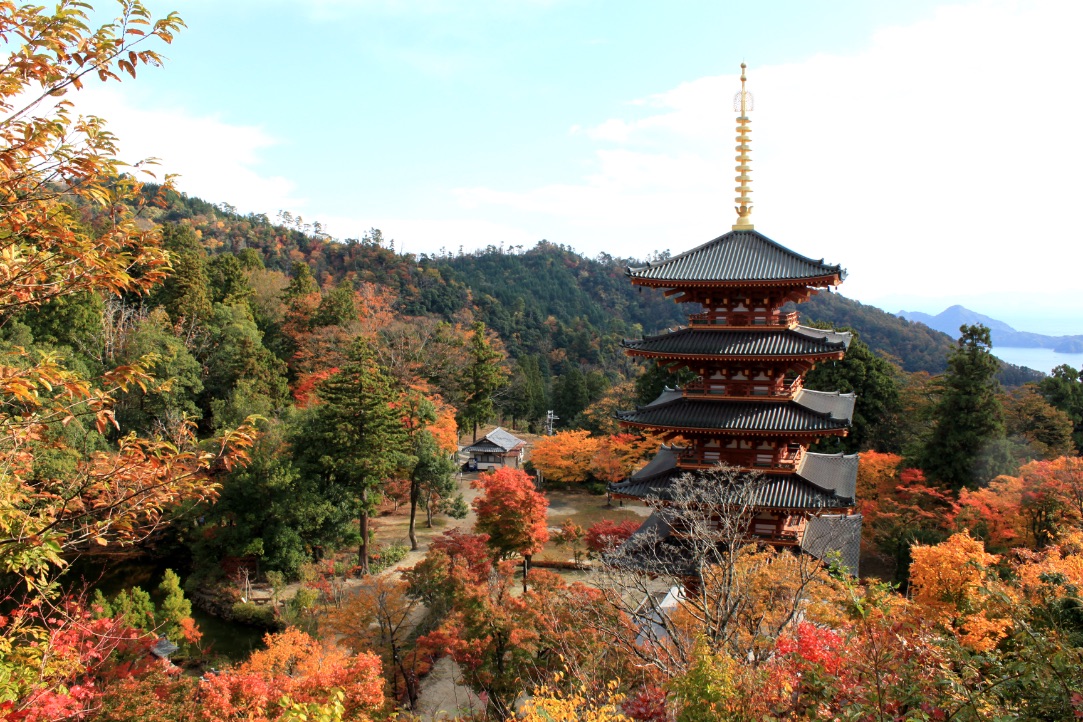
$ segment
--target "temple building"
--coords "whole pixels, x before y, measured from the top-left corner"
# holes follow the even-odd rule
[[[846,272],[840,267],[799,255],[753,229],[749,193],[749,95],[742,63],[742,88],[735,101],[737,111],[737,220],[731,231],[680,255],[626,271],[632,284],[662,289],[677,302],[698,304],[687,325],[660,335],[623,342],[627,354],[652,360],[671,371],[688,369],[698,378],[682,388],[668,389],[648,405],[616,414],[624,426],[660,434],[668,442],[644,468],[609,489],[617,497],[666,501],[673,480],[685,473],[706,469],[721,463],[759,474],[747,537],[773,545],[794,547],[824,559],[836,553],[852,574],[857,572],[861,517],[854,508],[858,455],[810,453],[808,447],[823,437],[847,435],[853,415],[855,395],[804,389],[804,375],[819,363],[842,360],[851,340],[851,334],[800,326],[797,313],[783,308],[843,282]],[[644,523],[644,529],[659,527],[657,518]]]

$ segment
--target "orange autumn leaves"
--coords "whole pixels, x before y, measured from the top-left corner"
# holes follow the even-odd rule
[[[995,550],[1003,551],[1022,546],[1044,547],[1056,541],[1063,532],[1083,522],[1083,459],[1072,457],[1030,462],[1020,469],[1018,476],[999,476],[982,488],[974,490],[962,489],[957,498],[949,492],[929,485],[919,470],[900,469],[903,459],[897,455],[866,451],[861,454],[857,492],[858,504],[874,537],[877,529],[893,533],[905,528],[935,529],[944,534],[965,529]]]
[[[483,490],[483,494],[475,499],[473,505],[477,516],[476,531],[488,535],[490,546],[505,558],[518,554],[529,556],[539,552],[549,539],[547,515],[548,511],[548,501],[545,496],[537,491],[530,476],[521,470],[502,468],[481,476],[474,483],[475,487]]]
[[[615,482],[625,478],[635,471],[647,454],[658,447],[659,442],[655,439],[625,433],[593,438],[587,430],[560,432],[538,440],[532,449],[530,460],[543,474],[545,479],[560,482],[583,482],[592,478],[604,482]]]

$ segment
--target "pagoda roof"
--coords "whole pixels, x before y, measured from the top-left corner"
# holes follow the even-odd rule
[[[844,353],[853,339],[850,332],[839,332],[798,326],[767,331],[743,331],[716,329],[684,328],[637,340],[624,340],[622,346],[627,350],[641,354],[653,354],[670,356],[767,357],[798,357]]]
[[[636,268],[628,267],[626,274],[634,280],[653,285],[681,285],[687,283],[708,282],[737,285],[744,281],[759,284],[772,281],[791,282],[811,281],[837,277],[840,282],[846,274],[840,265],[827,265],[823,259],[816,260],[797,254],[754,230],[742,230],[729,232],[698,247],[673,257]]]
[[[751,504],[756,507],[794,509],[848,508],[854,505],[858,455],[807,453],[795,473],[783,475],[763,474],[757,483]],[[647,465],[624,481],[611,484],[607,488],[612,493],[643,499],[653,498],[663,501],[671,500],[671,485],[675,479],[685,473],[694,473],[677,467],[680,448],[663,445]]]
[[[857,577],[859,567],[861,526],[863,518],[860,514],[843,515],[823,514],[809,518],[801,543],[801,550],[826,562],[837,557],[848,573]]]
[[[674,533],[672,528],[659,513],[655,512],[628,538],[617,552],[603,556],[606,563],[621,568],[633,569],[656,574],[661,573],[693,575],[696,570],[690,556],[691,550],[686,539]],[[837,558],[850,575],[857,576],[860,552],[860,532],[863,519],[860,514],[822,514],[809,518],[800,546],[802,552],[827,562]]]
[[[500,427],[498,427],[487,434],[480,440],[469,446],[463,448],[462,451],[467,452],[508,452],[526,443],[525,441],[504,430]]]
[[[855,499],[859,458],[858,454],[825,454],[806,452],[798,466],[797,474],[820,488],[831,491],[841,498]]]
[[[823,392],[802,389],[791,399],[781,400],[767,399],[752,401],[685,397],[680,389],[666,389],[659,397],[649,404],[630,411],[617,412],[616,417],[619,421],[647,427],[686,430],[700,430],[754,433],[759,432],[830,432],[848,428],[852,420],[856,397],[853,393]]]

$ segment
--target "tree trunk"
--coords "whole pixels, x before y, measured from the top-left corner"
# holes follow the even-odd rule
[[[426,510],[426,527],[432,530],[433,526],[433,512],[432,514],[433,501],[431,497],[427,500]]]
[[[359,565],[363,575],[369,575],[369,549],[368,551],[369,532],[368,491],[366,487],[361,490],[361,508],[359,516],[360,546],[359,544]]]
[[[415,527],[416,513],[418,502],[420,495],[420,482],[415,480],[411,480],[410,499],[410,509],[408,534],[411,546],[411,550],[419,550]]]
[[[526,593],[528,589],[528,576],[531,560],[531,555],[524,555],[523,576],[523,592]]]
[[[477,439],[477,435],[478,425],[477,420],[473,421],[473,443],[475,443],[476,445]]]

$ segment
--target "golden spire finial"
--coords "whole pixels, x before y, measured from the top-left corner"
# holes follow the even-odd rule
[[[750,230],[754,227],[749,218],[752,211],[749,184],[751,180],[748,174],[750,169],[749,162],[749,146],[750,120],[747,116],[747,111],[752,110],[753,100],[752,95],[745,90],[746,77],[745,72],[747,65],[741,63],[741,90],[734,98],[734,110],[740,113],[737,122],[737,164],[736,169],[739,175],[735,179],[739,184],[735,190],[739,194],[735,200],[738,217],[736,224],[732,225],[732,230]]]

